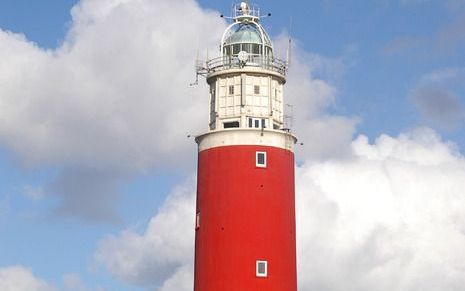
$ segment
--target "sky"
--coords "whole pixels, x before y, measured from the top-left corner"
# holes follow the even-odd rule
[[[203,78],[194,88],[194,58],[214,57],[227,22],[218,15],[230,13],[231,1],[189,0],[54,0],[44,1],[0,0],[0,290],[13,291],[192,290],[195,204],[196,146],[192,137],[208,130],[208,91]],[[465,0],[285,1],[256,1],[264,13],[273,13],[262,23],[272,37],[277,55],[285,56],[288,40],[292,38],[291,63],[285,87],[285,102],[293,107],[293,131],[303,144],[296,146],[296,172],[298,283],[300,291],[462,290],[465,285],[465,30]]]

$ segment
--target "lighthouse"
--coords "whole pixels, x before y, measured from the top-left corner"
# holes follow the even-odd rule
[[[259,8],[246,2],[234,5],[230,24],[222,35],[218,57],[197,64],[197,74],[205,76],[209,87],[209,130],[195,138],[198,148],[198,164],[195,235],[194,291],[297,291],[294,160],[294,146],[296,139],[285,124],[283,92],[288,62],[275,58],[273,45],[269,36],[261,24],[261,16]]]

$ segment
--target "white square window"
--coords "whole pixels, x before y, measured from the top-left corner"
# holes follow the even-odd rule
[[[262,119],[249,117],[248,122],[249,120],[248,124],[249,128],[267,128],[268,119]]]
[[[259,277],[267,277],[267,261],[256,261],[256,276]]]
[[[259,167],[266,168],[267,164],[266,156],[266,152],[256,152],[256,166]]]

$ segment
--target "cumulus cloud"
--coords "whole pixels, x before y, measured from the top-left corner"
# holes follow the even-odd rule
[[[57,290],[42,280],[36,277],[29,269],[22,266],[12,266],[0,268],[0,290],[5,291],[55,291]]]
[[[92,289],[87,287],[81,279],[79,275],[73,273],[65,274],[62,278],[62,286],[58,287],[34,275],[34,274],[30,268],[20,265],[12,266],[0,267],[0,290],[5,291],[59,291],[57,290],[66,291],[91,291],[89,290],[101,291],[106,290],[98,287]]]
[[[444,141],[433,130],[424,128],[394,137],[383,134],[372,143],[362,134],[349,145],[350,157],[320,161],[309,161],[296,169],[297,234],[299,290],[339,291],[362,290],[376,291],[443,290],[462,290],[465,283],[465,195],[465,160],[452,143]],[[192,286],[192,252],[194,247],[192,232],[195,187],[192,181],[172,193],[160,211],[151,221],[145,233],[140,235],[128,230],[102,242],[96,256],[99,262],[105,266],[117,277],[146,286],[156,286],[155,290],[190,290]],[[179,249],[173,256],[172,247]]]
[[[118,201],[118,186],[141,172],[176,169],[194,167],[195,147],[186,135],[202,133],[207,127],[207,90],[203,79],[195,89],[188,86],[194,77],[193,67],[197,46],[215,52],[225,25],[216,12],[201,9],[194,0],[81,0],[72,10],[72,19],[69,30],[62,44],[55,49],[45,50],[28,41],[25,36],[0,30],[0,54],[4,60],[0,65],[0,143],[17,155],[24,165],[31,167],[53,166],[62,169],[55,181],[48,185],[40,185],[46,195],[54,194],[63,201],[56,213],[93,221],[115,222],[119,219],[112,206]],[[317,158],[339,153],[339,144],[349,144],[355,122],[351,118],[326,116],[323,120],[314,121],[323,111],[334,103],[335,89],[326,82],[315,78],[315,74],[342,72],[343,62],[306,53],[296,45],[287,87],[288,103],[293,105],[293,118],[300,121],[293,127],[303,142],[309,145],[303,151]],[[329,141],[322,146],[312,142],[315,138]],[[189,25],[179,25],[179,19],[189,19]],[[286,38],[280,38],[277,42],[286,42]]]
[[[383,134],[371,145],[365,136],[359,136],[352,144],[353,156],[350,161],[332,161],[305,165],[297,171],[298,242],[300,290],[461,290],[465,281],[465,271],[463,262],[464,220],[465,161],[452,144],[442,141],[432,130],[420,130],[413,133],[400,135],[397,139]]]
[[[331,157],[343,157],[349,154],[347,150],[359,121],[357,117],[330,115],[326,113],[331,107],[335,106],[338,93],[335,86],[332,82],[338,82],[338,78],[343,75],[352,61],[353,49],[349,49],[343,56],[335,59],[327,58],[304,50],[300,45],[299,41],[294,40],[291,55],[291,62],[284,91],[286,123],[287,127],[291,127],[303,146],[299,146],[297,153],[298,159],[312,159],[319,160]],[[278,36],[275,41],[275,45],[278,51],[287,51],[288,35],[284,33]],[[322,79],[316,76],[330,76],[334,77]]]
[[[65,274],[63,277],[63,290],[66,291],[89,291],[90,289],[86,287],[84,283],[81,279],[79,275],[74,273],[69,273],[71,274]],[[97,290],[101,290],[103,291],[103,289],[94,289]]]
[[[201,43],[204,49],[215,47],[225,25],[215,12],[202,10],[195,1],[187,0],[166,1],[162,0],[81,0],[72,10],[72,21],[64,42],[57,49],[46,50],[27,40],[25,36],[0,30],[0,55],[3,60],[0,65],[0,143],[15,153],[26,167],[52,166],[63,170],[54,183],[42,187],[58,195],[64,202],[57,212],[90,220],[114,221],[116,216],[108,206],[109,196],[117,196],[118,181],[125,181],[138,173],[160,169],[168,170],[179,165],[193,165],[195,146],[185,136],[202,132],[207,126],[206,85],[202,82],[197,88],[190,88],[189,84],[193,79],[197,44]],[[179,25],[179,19],[189,19],[189,25]]]
[[[98,168],[143,169],[168,163],[165,155],[185,157],[182,149],[186,148],[185,134],[200,129],[206,116],[203,104],[204,94],[199,90],[188,88],[193,75],[193,63],[196,51],[191,47],[201,39],[206,46],[212,45],[212,38],[202,33],[199,27],[209,26],[217,29],[219,35],[223,24],[214,16],[203,11],[192,1],[102,1],[84,0],[72,9],[73,20],[71,28],[63,45],[52,51],[44,50],[26,41],[23,37],[4,31],[0,32],[0,54],[6,58],[2,64],[1,83],[2,121],[0,129],[2,142],[18,153],[25,163],[44,164],[54,163],[90,166]],[[195,26],[178,26],[177,18],[188,15]]]
[[[192,177],[184,184],[177,187],[171,192],[157,214],[151,219],[145,232],[140,234],[132,230],[127,230],[115,236],[111,236],[101,241],[95,255],[96,262],[104,266],[109,273],[121,279],[147,288],[166,291],[177,290],[191,290],[193,282],[193,253],[195,206],[195,181]]]

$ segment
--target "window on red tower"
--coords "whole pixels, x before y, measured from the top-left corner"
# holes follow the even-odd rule
[[[256,260],[256,276],[259,277],[267,277],[267,261]]]
[[[266,168],[267,164],[266,156],[266,152],[256,152],[256,166],[259,167]]]

